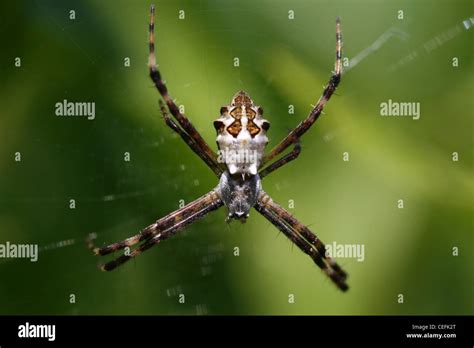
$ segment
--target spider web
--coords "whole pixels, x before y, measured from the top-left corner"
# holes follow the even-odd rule
[[[272,146],[303,118],[317,100],[333,64],[335,15],[342,13],[344,54],[349,60],[340,92],[343,97],[334,97],[328,105],[326,121],[320,121],[303,140],[302,157],[265,180],[264,189],[286,208],[293,199],[296,207],[290,211],[315,230],[325,242],[348,240],[370,244],[367,216],[360,224],[353,216],[343,215],[359,228],[330,224],[357,202],[349,199],[341,211],[330,192],[348,192],[347,196],[365,195],[366,191],[350,188],[359,184],[361,170],[351,164],[345,169],[334,159],[344,150],[361,144],[351,136],[358,128],[344,117],[338,122],[336,116],[350,113],[338,104],[346,100],[359,107],[354,100],[376,89],[368,87],[359,92],[353,81],[371,73],[374,65],[383,78],[390,79],[397,73],[414,70],[416,65],[436,58],[437,52],[456,53],[454,44],[471,31],[473,18],[463,12],[435,27],[429,36],[414,32],[415,20],[397,21],[395,17],[375,23],[370,34],[357,38],[357,25],[343,7],[324,9],[307,4],[268,3],[202,2],[197,5],[163,4],[157,16],[157,58],[172,95],[211,146],[215,144],[212,123],[221,105],[226,105],[237,90],[244,89],[262,106],[272,125],[270,132]],[[80,57],[74,62],[82,68],[69,68],[77,74],[83,69],[85,77],[74,79],[84,90],[80,95],[70,86],[52,99],[95,100],[98,106],[96,120],[79,124],[76,139],[88,139],[78,145],[59,139],[51,152],[66,168],[61,173],[66,177],[63,189],[54,189],[50,196],[33,193],[22,198],[25,207],[35,208],[48,203],[59,215],[58,222],[42,230],[45,234],[25,233],[25,239],[33,239],[40,244],[40,257],[52,262],[56,259],[70,260],[69,252],[80,258],[75,271],[91,268],[98,259],[85,253],[84,239],[88,233],[95,232],[101,245],[129,237],[159,218],[207,192],[218,183],[210,171],[162,121],[157,104],[158,96],[146,75],[146,7],[121,3],[114,7],[99,5],[77,7],[78,18],[75,23],[65,19],[64,9],[36,3],[36,14],[28,13],[37,23],[47,23],[48,32]],[[293,269],[316,273],[309,287],[330,288],[311,263],[295,251],[290,258],[278,256],[289,250],[289,244],[273,245],[273,227],[253,212],[246,225],[224,223],[225,210],[221,209],[159,246],[143,254],[126,266],[134,272],[118,271],[111,283],[131,296],[134,292],[121,282],[139,282],[138,287],[156,290],[160,306],[147,307],[153,301],[146,299],[134,308],[119,308],[118,313],[191,313],[195,314],[293,312],[287,308],[272,309],[251,297],[263,299],[263,286],[285,278],[284,289],[275,291],[282,298],[296,287],[304,301],[298,311],[332,313],[339,308],[324,308],[324,303],[308,304],[311,295],[291,282],[302,282]],[[422,230],[402,219],[392,230],[402,234],[408,244],[415,245]],[[400,188],[389,178],[383,198],[370,198],[377,202],[398,198]],[[409,186],[418,177],[411,177],[400,185],[425,195],[428,188]],[[256,293],[244,300],[237,294],[249,285]],[[103,29],[90,43],[84,38],[91,33],[88,26]],[[398,252],[404,247],[408,254],[414,250],[386,236]],[[151,285],[145,280],[157,268],[161,278]],[[124,10],[130,13],[130,25],[119,25]],[[351,259],[342,260],[342,265],[356,270],[358,264]],[[122,57],[131,57],[132,66],[127,69],[122,66]],[[405,86],[395,84],[390,93],[400,95]],[[327,171],[341,180],[330,180],[317,172]],[[182,309],[177,299],[181,293],[187,297]],[[73,313],[92,311],[85,304]],[[66,206],[73,198],[78,206],[72,210]],[[251,26],[256,17],[262,22],[256,30]],[[295,9],[295,20],[288,19],[288,10]],[[95,81],[83,82],[95,73],[100,75]],[[288,114],[288,104],[295,105],[295,114]],[[177,18],[181,8],[185,9],[185,20]],[[318,178],[318,186],[309,184],[314,175]],[[288,78],[292,75],[309,77],[305,80]],[[98,273],[93,279],[100,282],[104,274]],[[234,256],[234,247],[239,247],[241,256]],[[78,163],[69,162],[67,157],[79,158]],[[318,12],[318,24],[310,18]],[[451,176],[463,178],[462,170]],[[239,58],[239,67],[234,66],[234,58]],[[123,160],[126,153],[130,153],[130,161]],[[321,166],[312,166],[313,157]],[[360,122],[369,123],[369,119],[360,118]],[[365,263],[364,271],[372,267]],[[255,281],[255,274],[263,275]]]

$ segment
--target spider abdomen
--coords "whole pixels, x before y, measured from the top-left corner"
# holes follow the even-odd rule
[[[237,174],[246,175],[256,175],[260,166],[262,160],[265,147],[268,143],[268,139],[266,133],[269,127],[269,122],[262,118],[263,111],[261,107],[254,105],[253,101],[244,91],[240,91],[234,97],[230,105],[221,108],[221,116],[214,123],[217,133],[217,142],[219,149],[218,162],[225,163],[231,175]]]

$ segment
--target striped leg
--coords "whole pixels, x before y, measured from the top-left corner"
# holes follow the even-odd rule
[[[173,130],[179,134],[180,136],[186,143],[214,172],[219,178],[222,173],[222,169],[215,161],[213,161],[201,151],[201,149],[197,143],[170,118],[162,101],[160,100],[159,102],[162,115],[164,119],[166,124]]]
[[[301,151],[301,146],[299,142],[296,142],[294,147],[292,151],[279,159],[259,172],[259,175],[261,179],[262,179],[269,174],[277,169],[290,162],[298,157]]]
[[[157,67],[156,63],[154,37],[154,20],[155,8],[153,4],[150,9],[149,40],[149,66],[150,76],[159,92],[166,103],[171,113],[185,132],[193,139],[196,148],[192,148],[195,153],[197,148],[202,153],[201,158],[206,157],[205,161],[208,165],[212,163],[211,169],[219,176],[223,173],[223,167],[217,162],[217,155],[209,146],[205,141],[186,116],[181,113],[169,94],[166,86]],[[174,130],[177,130],[173,127]]]
[[[306,254],[310,256],[313,260],[336,285],[340,290],[345,291],[349,289],[346,283],[347,273],[332,259],[326,255],[326,250],[324,244],[305,226],[295,219],[292,215],[277,204],[263,191],[260,194],[255,208],[275,226],[281,231]]]
[[[202,218],[208,214],[208,213],[217,209],[223,205],[222,201],[218,197],[213,202],[203,207],[200,210],[196,211],[191,215],[183,219],[166,229],[159,231],[136,248],[132,250],[129,254],[124,254],[113,260],[99,266],[102,271],[110,271],[121,265],[162,241],[167,239],[183,229],[197,220]]]
[[[340,81],[342,72],[342,38],[340,21],[337,17],[336,24],[336,55],[335,70],[323,92],[323,93],[316,105],[311,112],[308,117],[304,120],[292,131],[274,148],[264,157],[263,164],[264,164],[276,157],[292,144],[298,141],[298,140],[315,122],[319,117],[322,112],[324,107],[336,89]]]
[[[98,247],[94,245],[93,241],[95,237],[91,234],[86,241],[87,245],[94,254],[102,256],[132,246],[141,242],[152,238],[161,232],[169,229],[205,209],[213,206],[215,210],[223,204],[215,190],[212,191],[179,209],[158,220],[153,224],[147,227],[137,234],[136,235],[126,239],[103,247]]]
[[[273,201],[267,194],[263,192],[260,196],[262,200],[266,203],[268,208],[274,213],[281,218],[288,224],[293,228],[300,234],[311,244],[318,250],[319,254],[323,257],[330,267],[332,267],[343,279],[347,278],[347,274],[330,256],[326,255],[326,248],[324,244],[304,225],[299,222],[294,216]]]

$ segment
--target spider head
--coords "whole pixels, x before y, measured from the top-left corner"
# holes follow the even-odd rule
[[[226,221],[229,222],[233,220],[238,220],[243,223],[244,223],[249,216],[250,210],[256,204],[258,195],[261,189],[261,181],[259,175],[254,175],[244,179],[239,175],[232,175],[227,171],[221,175],[218,187],[218,194],[228,209],[228,215]]]
[[[256,175],[263,156],[264,149],[268,142],[266,133],[270,125],[268,121],[263,118],[263,109],[259,106],[255,105],[253,101],[247,93],[243,91],[239,91],[234,96],[230,104],[222,107],[220,111],[221,115],[213,124],[217,132],[217,142],[219,149],[219,161],[225,163],[229,170],[230,174]]]

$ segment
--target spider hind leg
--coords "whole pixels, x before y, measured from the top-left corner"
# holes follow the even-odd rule
[[[96,255],[103,256],[133,246],[142,242],[143,243],[128,253],[125,253],[116,259],[99,266],[100,270],[107,271],[112,270],[156,244],[172,236],[183,229],[187,226],[202,218],[209,213],[224,205],[216,188],[192,202],[158,220],[137,234],[124,240],[102,247],[98,247],[94,244],[95,234],[90,234],[86,240],[87,247]]]

